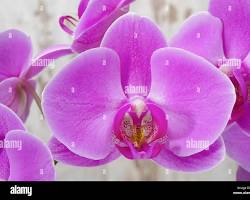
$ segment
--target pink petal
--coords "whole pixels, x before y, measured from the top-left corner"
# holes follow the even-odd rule
[[[0,74],[4,75],[8,77],[13,76],[19,76],[23,70],[24,71],[27,68],[31,61],[32,51],[32,47],[30,38],[28,37],[23,33],[19,31],[15,30],[10,30],[0,33]]]
[[[0,82],[8,78],[10,76],[6,75],[0,74]]]
[[[225,142],[227,153],[231,158],[238,162],[240,166],[249,171],[250,171],[250,154],[249,156],[250,148],[250,135],[249,135],[243,131],[237,123],[234,123],[226,129],[223,135],[224,140]]]
[[[80,21],[75,31],[74,36],[74,42],[72,46],[72,49],[77,52],[82,52],[91,48],[98,47],[100,44],[104,34],[111,24],[118,18],[128,12],[128,7],[127,9],[128,4],[132,2],[132,0],[93,0],[89,2],[89,3],[85,11],[81,17]]]
[[[224,37],[224,41],[225,53],[227,57],[232,58],[237,58],[244,59],[248,53],[250,49],[250,19],[249,21],[250,15],[250,0],[242,0],[238,1],[232,0],[210,0],[210,6],[209,11],[215,16],[221,19],[223,23],[224,27],[223,35]]]
[[[250,103],[246,103],[245,106],[244,104],[241,110],[240,116],[237,120],[238,125],[245,131],[249,134],[250,137]]]
[[[222,24],[220,20],[206,12],[201,12],[192,16],[185,21],[181,28],[171,41],[169,46],[181,48],[192,52],[205,58],[211,62],[216,65],[220,59],[224,57],[223,47],[222,28]]]
[[[242,64],[243,68],[244,70],[245,68],[245,70],[248,74],[248,78],[250,75],[250,50],[244,61],[243,62],[243,66]]]
[[[89,2],[89,0],[81,0],[78,8],[78,14],[79,20],[86,9]]]
[[[25,129],[22,122],[16,115],[16,114],[7,107],[1,104],[0,105],[0,138],[1,142],[3,142],[5,138],[5,136],[9,131],[18,129],[19,130],[25,130]],[[9,175],[10,171],[9,164],[9,160],[5,150],[0,148],[0,179],[7,180],[8,180]]]
[[[10,172],[9,160],[5,150],[4,149],[0,149],[0,180],[8,180]]]
[[[151,81],[150,64],[150,60],[152,55],[154,51],[162,47],[166,47],[166,42],[163,35],[154,23],[149,20],[149,19],[132,14],[127,14],[116,21],[109,29],[105,35],[101,45],[102,46],[110,48],[114,50],[119,54],[121,62],[121,71],[122,85],[125,91],[129,85],[136,86],[140,86],[147,87],[149,92]]]
[[[53,155],[54,159],[65,164],[77,166],[88,167],[92,167],[106,164],[113,161],[113,160],[117,159],[120,155],[119,151],[115,148],[113,150],[108,156],[100,160],[93,160],[86,158],[80,156],[72,152],[65,146],[61,143],[55,138],[53,138],[50,140],[49,147]]]
[[[22,122],[17,116],[14,112],[7,107],[2,104],[0,104],[0,139],[3,140],[8,132],[12,130],[25,130],[24,126]]]
[[[0,83],[0,103],[4,104],[10,108],[24,121],[27,119],[32,101],[33,101],[33,97],[31,93],[25,88],[21,85],[21,80],[17,78],[8,78]],[[26,82],[33,86],[31,87],[35,87],[35,81],[31,80]]]
[[[180,157],[176,155],[166,148],[163,150],[161,152],[154,160],[155,161],[160,165],[161,165],[166,168],[179,171],[190,172],[194,172],[208,170],[215,167],[217,165],[224,159],[225,155],[225,149],[224,144],[222,139],[218,139],[214,144],[210,145],[208,150],[203,150],[203,151],[193,155],[185,157]]]
[[[48,67],[49,64],[55,62],[55,60],[63,56],[68,55],[73,53],[70,46],[66,45],[56,45],[51,47],[50,47],[45,50],[33,60],[32,64],[29,69],[21,75],[27,79],[28,79],[33,77],[40,73],[44,68]]]
[[[7,148],[6,151],[9,159],[10,167],[10,174],[9,181],[48,181],[55,180],[55,173],[53,161],[52,156],[47,146],[35,137],[30,135],[23,131],[15,130],[17,131],[10,131],[6,136],[6,141],[15,141],[21,143],[21,149],[15,148]]]
[[[169,149],[175,154],[179,156],[189,156],[199,152],[216,141],[223,131],[229,121],[236,97],[234,87],[229,78],[211,64],[202,58],[184,50],[172,48],[165,48],[155,52],[152,58],[152,87],[148,98],[155,102],[164,109],[167,115],[168,123],[168,129]],[[202,148],[188,148],[186,143],[192,141],[205,141],[206,147]]]
[[[19,83],[19,79],[17,78],[8,78],[1,82],[0,83],[0,102],[5,105],[9,107],[11,107],[12,104],[16,95],[16,89]]]
[[[87,7],[85,11],[81,17],[79,24],[75,32],[75,34],[76,38],[80,36],[81,35],[83,30],[89,29],[91,26],[95,25],[100,22],[100,21],[109,17],[112,13],[118,11],[118,10],[127,5],[125,5],[121,3],[125,0],[93,0],[89,2]]]
[[[247,171],[241,167],[239,167],[237,171],[237,181],[250,181],[250,172]]]
[[[87,51],[81,54],[72,62],[61,71],[49,84],[45,90],[43,96],[43,105],[45,116],[55,137],[67,147],[72,152],[86,158],[97,160],[102,159],[110,154],[112,150],[112,123],[117,109],[125,98],[122,90],[120,86],[119,65],[119,59],[115,52],[109,49],[103,48],[98,48]]]

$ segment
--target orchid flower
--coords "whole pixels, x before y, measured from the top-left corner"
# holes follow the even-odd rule
[[[210,169],[219,163],[224,158],[225,148],[220,136],[227,124],[235,102],[235,94],[233,85],[227,77],[203,58],[184,50],[173,48],[168,48],[164,37],[159,29],[151,21],[146,18],[131,14],[127,14],[119,18],[108,30],[105,35],[100,47],[83,52],[62,70],[46,87],[43,94],[42,104],[45,116],[53,134],[52,139],[49,146],[55,159],[67,164],[79,166],[95,166],[108,163],[116,159],[121,155],[131,160],[140,159],[151,159],[160,165],[170,169],[185,171],[198,171]]]
[[[7,30],[7,31],[0,33],[0,103],[4,104],[10,108],[24,121],[25,121],[28,115],[33,98],[33,96],[39,105],[39,98],[36,94],[35,89],[35,81],[31,79],[45,68],[49,62],[51,62],[52,58],[56,58],[62,55],[69,53],[69,50],[63,49],[61,45],[59,51],[55,45],[53,48],[48,49],[32,61],[31,57],[32,55],[32,47],[30,38],[23,33],[17,30]],[[52,49],[53,49],[53,53],[50,53]],[[44,60],[47,62],[40,62]]]
[[[81,0],[78,9],[78,20],[71,16],[62,16],[59,21],[61,28],[67,33],[73,36],[72,50],[79,53],[92,48],[97,47],[100,45],[103,36],[106,31],[111,24],[118,18],[123,15],[127,13],[129,9],[129,4],[135,0]]]
[[[51,154],[47,146],[43,143],[37,138],[27,133],[22,122],[14,112],[4,105],[0,104],[0,180],[19,181],[46,181],[55,179],[55,173],[54,166]]]
[[[229,77],[234,85],[237,96],[230,122],[230,127],[224,132],[224,137],[228,155],[239,163],[245,170],[250,171],[250,158],[249,154],[250,132],[250,94],[249,96],[250,77],[250,0],[243,0],[239,1],[231,0],[211,0],[210,5],[209,12],[203,12],[190,17],[184,24],[180,31],[176,34],[170,43],[171,47],[178,47],[195,53],[205,58],[222,71]]]

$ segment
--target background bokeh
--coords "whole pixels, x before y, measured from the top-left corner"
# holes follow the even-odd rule
[[[78,0],[0,0],[0,31],[15,28],[24,32],[32,38],[34,53],[34,57],[41,50],[54,44],[70,44],[71,38],[61,30],[58,24],[58,20],[61,15],[68,15],[77,16]],[[150,161],[132,161],[121,158],[112,163],[104,166],[89,168],[83,168],[64,165],[60,163],[56,166],[57,174],[57,180],[149,180],[188,180],[192,181],[199,180],[216,180],[220,181],[227,180],[235,181],[236,163],[228,158],[211,171],[199,173],[181,173],[168,170],[158,166]],[[178,29],[185,19],[195,12],[208,10],[208,0],[137,0],[131,7],[131,11],[148,17],[156,23],[165,34],[169,40]],[[36,135],[46,142],[50,139],[51,133],[47,126],[46,122],[40,113],[35,103],[33,103],[30,115],[26,124],[28,130]],[[69,56],[56,61],[56,68],[48,67],[38,78],[38,84],[37,91],[40,96],[44,88],[50,79],[68,63],[73,56]]]

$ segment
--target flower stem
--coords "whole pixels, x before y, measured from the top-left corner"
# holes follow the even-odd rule
[[[21,86],[27,90],[33,97],[42,115],[43,115],[43,112],[41,104],[41,100],[34,87],[29,83],[25,80],[21,80]]]

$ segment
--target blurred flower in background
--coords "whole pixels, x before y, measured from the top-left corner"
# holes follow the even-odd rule
[[[228,155],[239,163],[245,170],[250,171],[249,142],[250,144],[250,96],[249,92],[250,84],[250,22],[250,1],[248,0],[239,1],[229,0],[211,0],[209,6],[209,12],[204,12],[193,15],[184,23],[178,33],[173,38],[170,44],[175,47],[182,48],[195,53],[205,58],[227,75],[234,85],[237,97],[229,124],[229,126],[224,133],[225,142]]]

